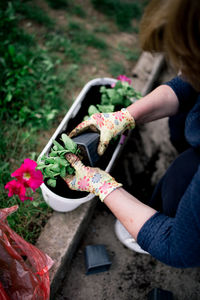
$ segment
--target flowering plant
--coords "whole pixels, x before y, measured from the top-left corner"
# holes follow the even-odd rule
[[[57,176],[66,177],[66,174],[73,174],[74,170],[66,158],[66,153],[70,152],[79,156],[80,152],[77,146],[66,134],[62,134],[61,139],[62,145],[56,141],[53,141],[53,146],[48,156],[45,156],[41,158],[36,162],[28,158],[24,160],[23,164],[14,172],[10,175],[16,178],[5,184],[5,189],[8,189],[8,196],[18,195],[20,200],[23,202],[26,200],[33,200],[32,194],[43,182],[43,180],[47,178],[47,184],[52,187],[56,187],[56,180]],[[103,86],[100,89],[101,95],[101,103],[96,105],[90,105],[88,109],[88,114],[90,114],[83,119],[86,119],[94,113],[104,112],[103,113],[113,112],[117,106],[126,107],[141,97],[141,94],[135,91],[131,84],[131,79],[123,75],[119,75],[116,83],[112,84],[110,88]]]
[[[64,177],[68,174],[74,174],[74,169],[70,165],[70,164],[65,157],[65,154],[70,152],[79,155],[79,149],[77,148],[77,144],[72,141],[66,134],[62,134],[62,138],[63,146],[56,141],[53,141],[54,146],[53,146],[49,155],[38,159],[38,163],[28,158],[24,160],[20,168],[11,174],[11,177],[16,177],[5,185],[5,189],[8,189],[8,196],[11,197],[14,195],[18,195],[20,200],[23,202],[26,200],[33,200],[31,193],[35,191],[42,184],[44,179],[48,177],[47,183],[49,186],[56,187],[56,177],[59,176]]]
[[[5,189],[9,190],[8,196],[11,197],[14,195],[18,195],[21,201],[23,202],[26,200],[33,200],[33,197],[30,196],[33,191],[34,193],[36,189],[40,187],[40,186],[43,182],[43,176],[41,171],[36,169],[37,165],[37,163],[31,159],[27,158],[17,170],[11,174],[11,177],[15,177],[16,178],[10,181],[5,185]]]
[[[135,90],[131,85],[132,80],[124,75],[119,75],[117,78],[117,83],[112,83],[111,88],[107,88],[103,85],[100,89],[101,97],[101,103],[96,105],[90,105],[88,109],[88,116],[85,116],[84,120],[88,119],[92,114],[97,113],[106,113],[113,112],[116,108],[116,106],[121,106],[119,107],[124,108],[128,106],[132,103],[141,98],[141,94],[140,93],[135,91]]]

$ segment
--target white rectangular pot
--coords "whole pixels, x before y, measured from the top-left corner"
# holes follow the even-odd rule
[[[87,115],[87,112],[89,105],[94,104],[94,105],[100,103],[101,95],[99,91],[101,86],[109,86],[117,81],[111,78],[98,78],[88,82],[84,87],[67,113],[58,127],[41,153],[40,157],[44,155],[48,155],[49,151],[52,146],[53,141],[59,138],[62,133],[68,133],[77,125],[82,121],[84,116]],[[91,194],[83,192],[71,191],[66,184],[63,179],[58,180],[55,189],[50,187],[45,183],[41,184],[41,188],[44,200],[48,203],[48,205],[56,211],[62,212],[66,212],[71,211],[75,209],[83,203],[92,200],[95,196]],[[108,146],[108,148],[103,156],[99,161],[98,167],[108,172],[110,171],[124,143],[125,136],[123,134],[117,143],[116,142]]]

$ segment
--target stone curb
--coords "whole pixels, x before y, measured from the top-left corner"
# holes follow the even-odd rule
[[[38,248],[49,255],[54,260],[54,264],[50,271],[51,293],[51,299],[54,299],[55,294],[59,288],[61,283],[68,271],[71,260],[86,229],[89,224],[98,200],[98,198],[94,198],[93,200],[83,204],[73,211],[65,213],[54,212],[45,226],[36,244]],[[132,73],[134,78],[133,87],[144,95],[150,91],[164,64],[164,59],[162,55],[152,55],[143,51]]]

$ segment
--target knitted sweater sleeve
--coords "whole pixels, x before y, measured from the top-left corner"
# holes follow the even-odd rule
[[[177,76],[170,81],[163,83],[166,85],[170,86],[173,90],[177,96],[180,104],[179,111],[184,111],[186,112],[190,110],[193,106],[196,100],[198,94],[192,86],[180,76]]]
[[[165,264],[181,268],[200,266],[200,194],[200,165],[190,184],[182,197],[177,210],[176,216],[172,218],[158,212],[151,217],[142,227],[139,232],[137,241],[142,248],[147,251],[153,256]]]

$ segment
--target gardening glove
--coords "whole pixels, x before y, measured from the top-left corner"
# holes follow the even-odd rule
[[[89,129],[93,131],[100,132],[100,140],[97,151],[99,155],[103,155],[111,139],[120,133],[121,133],[128,129],[133,129],[135,126],[135,121],[127,109],[124,108],[120,111],[119,111],[112,113],[97,113],[93,114],[90,118],[85,121],[84,121],[74,128],[69,135],[69,137],[73,137]]]
[[[94,194],[99,197],[102,202],[103,202],[104,198],[113,191],[117,188],[122,186],[122,184],[121,183],[117,183],[114,178],[104,171],[98,168],[93,168],[85,166],[83,164],[80,160],[76,155],[71,153],[67,153],[66,155],[66,159],[70,162],[71,166],[75,169],[75,175],[67,175],[64,179],[65,181],[68,185],[70,189],[80,191],[85,191]]]

